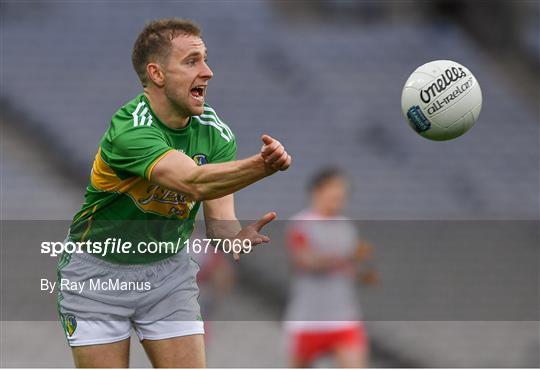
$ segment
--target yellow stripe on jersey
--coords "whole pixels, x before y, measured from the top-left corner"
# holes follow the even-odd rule
[[[98,205],[96,204],[93,208],[90,216],[87,221],[87,225],[85,230],[81,238],[81,242],[84,242],[87,235],[90,230],[92,224],[93,216],[95,213],[96,209]]]
[[[132,177],[124,180],[120,179],[105,161],[101,158],[101,147],[96,154],[91,173],[91,183],[96,189],[104,191],[125,193],[134,183],[142,179],[138,177]]]
[[[184,195],[171,190],[166,189],[146,179],[136,176],[128,178],[124,180],[120,179],[109,165],[102,159],[100,150],[99,149],[94,161],[91,176],[91,183],[94,188],[102,191],[124,193],[129,195],[132,200],[142,212],[147,212],[169,217],[175,217],[179,219],[183,219],[188,217],[189,213],[196,203],[188,198]],[[171,151],[168,151],[157,158],[150,166],[147,172],[149,177],[156,163]]]

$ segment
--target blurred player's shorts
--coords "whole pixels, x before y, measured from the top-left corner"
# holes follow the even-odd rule
[[[319,357],[330,353],[338,348],[354,347],[360,349],[365,349],[367,342],[367,337],[364,326],[361,322],[357,322],[344,325],[338,325],[335,329],[327,328],[323,330],[310,329],[293,331],[289,332],[289,349],[291,357],[301,361],[309,363],[315,360]]]

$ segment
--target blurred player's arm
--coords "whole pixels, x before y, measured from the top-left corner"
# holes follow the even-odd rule
[[[233,193],[279,170],[287,170],[291,163],[291,159],[281,143],[267,135],[263,135],[263,145],[260,153],[246,159],[222,163],[210,164],[199,166],[188,156],[175,150],[171,150],[156,163],[150,174],[150,180],[169,189],[182,193],[194,200],[210,200],[220,198]]]
[[[371,263],[373,259],[373,247],[370,243],[360,240],[357,245],[353,258],[357,264],[360,264],[361,270],[357,273],[361,282],[367,285],[379,285],[379,280],[378,273]]]
[[[234,195],[231,194],[221,198],[209,200],[203,202],[203,207],[207,237],[211,239],[230,239],[249,240],[251,246],[269,242],[270,240],[267,236],[259,233],[263,226],[275,219],[276,215],[274,212],[270,212],[265,215],[259,220],[243,228],[237,218],[235,213],[234,200]],[[239,260],[239,254],[233,253],[234,260]]]
[[[353,257],[355,261],[360,263],[368,261],[372,259],[373,257],[373,246],[365,241],[359,240],[356,247]]]

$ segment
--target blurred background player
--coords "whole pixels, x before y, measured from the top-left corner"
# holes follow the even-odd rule
[[[286,329],[289,339],[290,367],[311,367],[317,359],[324,355],[332,355],[338,367],[366,367],[368,362],[368,342],[355,292],[356,278],[360,277],[366,283],[377,283],[377,276],[373,270],[360,274],[357,266],[371,258],[372,246],[360,241],[355,225],[342,214],[349,192],[349,183],[344,174],[337,168],[326,168],[316,174],[309,185],[310,197],[310,207],[295,215],[287,233],[287,240],[293,267],[293,281],[286,316]]]
[[[207,237],[221,241],[231,239],[250,240],[252,245],[268,242],[269,238],[258,233],[262,227],[276,217],[275,213],[268,213],[257,223],[243,227],[236,218],[233,193],[257,181],[289,167],[291,158],[279,142],[264,134],[261,152],[244,160],[236,160],[236,140],[230,128],[222,122],[205,100],[209,81],[214,75],[207,63],[207,51],[198,26],[190,20],[171,18],[152,21],[140,32],[133,46],[132,61],[144,91],[117,111],[100,143],[93,166],[84,204],[73,220],[68,238],[74,242],[103,240],[120,235],[126,240],[186,241],[191,235],[196,215],[202,204]],[[120,294],[112,290],[58,291],[58,312],[77,367],[128,367],[129,361],[130,337],[134,328],[154,367],[205,367],[206,362],[203,338],[204,331],[195,279],[197,268],[184,244],[184,249],[147,253],[144,249],[98,255],[63,253],[58,266],[58,278],[86,282],[94,278],[149,282],[151,288],[142,294],[137,290]],[[232,253],[236,260],[240,253]]]

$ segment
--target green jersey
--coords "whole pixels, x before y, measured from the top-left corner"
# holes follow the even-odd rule
[[[178,150],[192,158],[199,165],[236,160],[236,139],[228,126],[221,121],[214,110],[205,103],[203,115],[192,116],[187,126],[181,129],[173,129],[158,120],[145,96],[141,94],[118,110],[112,118],[111,123],[101,140],[92,168],[90,182],[86,190],[85,201],[80,211],[74,216],[70,229],[69,238],[75,242],[100,242],[102,247],[107,239],[120,245],[128,242],[132,245],[128,253],[115,250],[106,253],[96,252],[97,256],[115,263],[148,263],[166,258],[178,251],[189,238],[193,230],[195,217],[200,205],[185,195],[162,187],[150,181],[151,172],[157,162],[171,150]],[[145,243],[154,242],[173,242],[176,248],[147,253],[150,248],[136,248],[141,241]]]

